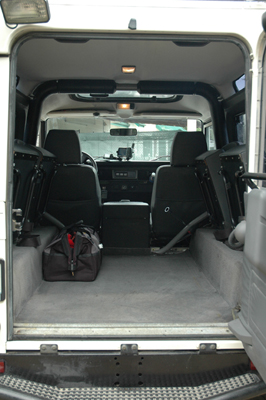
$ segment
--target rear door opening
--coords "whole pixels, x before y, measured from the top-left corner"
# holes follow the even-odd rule
[[[192,120],[199,119],[194,129],[202,132],[203,125],[214,127],[214,136],[208,138],[209,151],[226,144],[225,122],[219,96],[230,97],[234,92],[231,82],[245,71],[245,61],[242,51],[232,41],[203,39],[200,44],[175,40],[93,40],[76,43],[62,39],[49,39],[44,36],[24,42],[18,53],[17,73],[20,77],[17,109],[21,111],[21,121],[24,117],[25,134],[18,121],[16,133],[17,158],[24,158],[19,140],[24,140],[32,145],[36,144],[39,120],[43,121],[38,134],[38,145],[43,148],[46,135],[51,128],[75,129],[86,145],[86,153],[97,147],[97,140],[108,143],[107,123],[113,119],[122,126],[143,126],[150,123],[157,132],[164,130],[166,137],[172,138],[173,132],[190,130]],[[161,256],[151,253],[155,249],[163,246],[173,237],[157,237],[151,232],[145,245],[138,248],[133,244],[119,246],[119,240],[130,231],[133,222],[129,219],[116,244],[104,250],[101,270],[95,282],[45,282],[42,277],[42,251],[55,235],[57,229],[53,226],[44,226],[39,214],[48,204],[40,201],[30,222],[35,225],[33,233],[40,236],[41,245],[36,248],[13,245],[13,338],[37,337],[42,335],[72,337],[101,335],[106,337],[138,335],[144,337],[176,334],[183,336],[185,331],[196,336],[201,332],[233,338],[226,325],[238,311],[241,280],[242,252],[234,252],[223,243],[215,240],[213,233],[218,227],[213,220],[206,220],[197,231],[167,254]],[[130,160],[110,158],[105,154],[91,154],[104,157],[96,160],[100,182],[103,211],[107,202],[126,200],[144,203],[151,207],[154,175],[159,166],[169,166],[171,139],[164,144],[163,150],[158,147],[158,139],[154,133],[153,139],[142,144],[143,152],[136,148],[137,158]],[[125,76],[123,82],[110,73],[96,56],[100,50],[115,68],[115,54],[120,54],[121,64],[137,64],[136,71],[141,70],[141,82],[137,76]],[[120,113],[117,104],[124,98],[126,103],[131,104],[129,114]],[[87,71],[85,60],[80,61],[80,54],[89,58],[91,72]],[[104,133],[97,139],[96,132],[100,121]],[[56,159],[46,153],[49,165],[56,165]],[[119,147],[129,146],[130,137],[125,142],[117,140]],[[49,62],[52,52],[56,58],[53,69]],[[42,198],[47,197],[49,190],[49,183],[42,193]],[[191,62],[192,57],[202,64],[202,69]],[[133,86],[136,91],[144,94],[139,97],[132,95]],[[68,61],[69,57],[75,61],[71,65]],[[125,91],[121,97],[120,86]],[[33,63],[33,56],[40,61]],[[138,231],[133,229],[134,235],[138,236]],[[33,91],[32,100],[27,98]],[[99,80],[100,76],[110,81]],[[155,161],[144,160],[148,155],[150,159]]]

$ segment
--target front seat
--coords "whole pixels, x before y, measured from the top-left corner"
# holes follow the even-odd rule
[[[207,150],[206,141],[203,132],[177,132],[172,144],[170,159],[170,165],[159,167],[156,172],[153,188],[151,203],[152,227],[155,238],[168,241],[176,235],[190,222],[205,212],[206,208],[199,182],[195,174],[195,158]]]
[[[88,225],[98,230],[100,226],[101,216],[101,191],[97,173],[94,167],[81,164],[81,151],[79,139],[75,130],[50,130],[45,141],[44,148],[54,154],[57,158],[57,169],[52,179],[46,207],[46,211],[65,225],[69,225],[83,219],[84,224]]]

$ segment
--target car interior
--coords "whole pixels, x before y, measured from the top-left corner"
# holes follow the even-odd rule
[[[244,195],[247,183],[240,178],[247,168],[246,135],[248,120],[246,109],[248,84],[245,80],[248,63],[244,44],[229,37],[219,37],[115,35],[47,34],[38,32],[20,42],[14,62],[16,74],[16,109],[10,163],[13,167],[12,189],[13,209],[12,222],[20,222],[20,230],[13,232],[13,271],[11,284],[13,296],[9,304],[14,337],[49,335],[67,336],[128,335],[156,336],[161,328],[166,336],[183,326],[207,327],[213,332],[219,332],[233,319],[240,306],[242,251],[233,249],[228,242],[229,233],[245,215]],[[103,245],[101,270],[94,282],[47,282],[42,277],[42,252],[59,231],[49,215],[66,226],[81,220],[99,233]]]

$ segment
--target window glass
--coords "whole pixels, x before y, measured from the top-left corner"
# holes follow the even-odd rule
[[[206,137],[207,146],[208,150],[215,150],[216,148],[215,136],[214,135],[213,126],[211,125],[207,127],[206,127],[205,131]]]
[[[233,82],[233,84],[235,91],[239,91],[245,88],[245,75],[242,75],[242,76],[238,78],[238,79]]]
[[[52,118],[47,121],[47,132],[52,129],[73,129],[77,131],[79,136],[82,151],[88,153],[96,159],[109,158],[114,159],[117,155],[118,148],[133,148],[133,153],[132,160],[144,160],[149,161],[154,160],[169,161],[172,142],[177,131],[197,130],[202,131],[202,126],[201,121],[194,120],[180,119],[176,121],[176,125],[169,125],[139,122],[141,123],[131,123],[119,121],[112,121],[106,118],[83,118],[79,120],[76,118]],[[114,128],[132,128],[137,129],[137,136],[110,136],[110,130]],[[194,121],[193,129],[187,129],[192,127],[192,121]]]
[[[236,125],[237,137],[237,141],[241,143],[241,144],[245,144],[246,142],[246,116],[247,115],[243,114],[236,117]]]

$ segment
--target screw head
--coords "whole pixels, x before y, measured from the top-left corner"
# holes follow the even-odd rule
[[[216,348],[215,344],[213,344],[210,346],[211,350],[215,350]]]
[[[127,350],[127,346],[126,345],[122,345],[122,349],[123,351]]]
[[[52,348],[53,351],[56,351],[57,350],[57,346],[55,345],[53,345]]]
[[[42,350],[46,350],[46,345],[42,345],[41,348]]]
[[[135,345],[132,345],[132,349],[133,351],[137,350],[137,345],[133,344]]]
[[[200,349],[205,350],[206,349],[206,345],[204,344],[203,343],[200,347]]]

